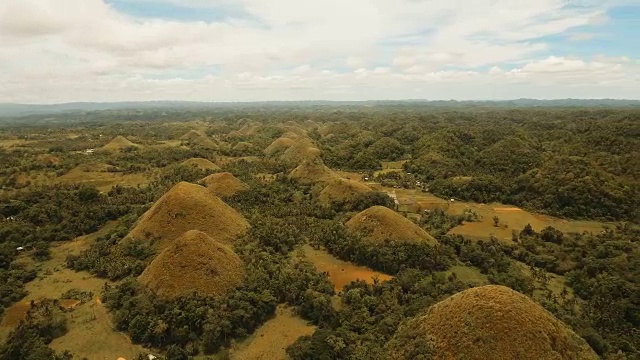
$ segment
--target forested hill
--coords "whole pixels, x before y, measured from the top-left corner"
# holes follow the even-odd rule
[[[101,111],[105,110],[192,109],[220,109],[265,107],[276,108],[320,106],[416,106],[443,107],[454,107],[458,106],[471,107],[498,107],[502,108],[509,107],[640,107],[640,100],[596,99],[561,99],[553,100],[519,99],[499,101],[473,101],[439,100],[435,101],[416,99],[409,100],[347,101],[285,101],[263,102],[202,102],[180,101],[153,101],[131,102],[79,102],[55,104],[32,104],[0,103],[0,118],[67,113],[72,112]]]

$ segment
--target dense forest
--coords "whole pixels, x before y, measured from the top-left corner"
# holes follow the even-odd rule
[[[111,110],[55,115],[55,122],[35,114],[0,125],[0,140],[20,142],[21,146],[0,148],[0,313],[27,295],[25,285],[38,277],[38,264],[50,259],[51,247],[96,231],[115,220],[118,225],[93,241],[88,249],[65,258],[67,268],[85,272],[106,281],[100,297],[110,313],[114,327],[129,336],[133,342],[156,350],[170,360],[202,355],[214,359],[228,359],[231,344],[246,338],[275,315],[276,307],[286,305],[317,328],[312,335],[301,337],[286,350],[290,359],[386,359],[386,347],[402,324],[443,299],[479,284],[463,279],[452,269],[463,266],[475,269],[491,284],[505,285],[532,298],[583,338],[600,357],[608,359],[640,359],[640,110],[633,108],[537,108],[403,104],[380,104],[371,107],[324,104],[305,107],[267,107],[173,110],[163,109]],[[230,172],[248,187],[222,199],[249,222],[249,230],[232,245],[245,267],[243,284],[218,297],[194,293],[173,298],[161,297],[136,280],[158,254],[153,237],[126,241],[129,231],[158,199],[180,181],[202,184],[202,178],[220,171]],[[310,124],[304,134],[319,148],[321,161],[330,169],[352,172],[395,189],[410,189],[457,201],[506,204],[560,218],[608,222],[601,232],[563,232],[553,227],[512,229],[512,239],[506,242],[489,235],[480,241],[450,232],[454,227],[479,221],[475,213],[451,214],[441,209],[419,213],[411,220],[438,240],[436,244],[410,243],[391,237],[375,244],[349,230],[344,223],[358,213],[375,205],[397,210],[393,200],[380,190],[358,194],[344,201],[322,201],[318,184],[306,184],[287,176],[297,165],[262,152],[297,124]],[[54,351],[46,345],[67,332],[66,320],[55,299],[46,299],[31,305],[28,315],[0,346],[0,359],[73,359],[75,354]],[[339,258],[393,276],[390,281],[354,281],[340,291],[298,251],[305,244]],[[142,185],[117,184],[106,190],[82,181],[58,181],[76,168],[96,163],[105,164],[101,172],[121,176],[141,174],[148,180]],[[101,146],[121,134],[141,145],[116,152],[100,151]],[[196,126],[205,129],[202,135],[222,145],[216,148],[183,137]],[[210,159],[221,165],[222,171],[182,165],[183,161],[194,158]],[[379,172],[389,161],[401,164],[397,172]],[[551,277],[565,278],[564,289],[552,289]],[[260,130],[242,132],[253,125]]]

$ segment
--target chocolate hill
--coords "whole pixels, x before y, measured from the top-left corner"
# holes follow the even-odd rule
[[[490,285],[469,289],[456,294],[434,305],[423,314],[412,319],[400,327],[393,339],[386,345],[387,359],[413,359],[418,357],[438,360],[455,359],[483,360],[488,359],[505,360],[510,359],[581,360],[599,359],[584,340],[542,307],[526,296],[503,286]]]
[[[373,206],[355,215],[345,224],[348,230],[353,233],[358,234],[373,242],[380,242],[388,239],[403,242],[415,243],[426,242],[434,245],[438,242],[423,229],[400,214],[386,207],[380,206]]]
[[[357,195],[373,191],[373,190],[366,185],[353,180],[341,178],[328,184],[319,194],[318,200],[325,204],[329,204],[333,202],[344,203],[353,200]]]
[[[141,147],[141,145],[136,144],[130,141],[126,138],[123,136],[118,135],[120,136],[117,136],[108,143],[102,147],[103,150],[112,151],[117,151],[122,150],[126,148],[133,147]]]
[[[326,166],[324,164],[320,159],[316,159],[313,161],[304,162],[290,172],[289,177],[297,181],[302,184],[309,185],[320,183],[329,183],[338,180],[339,176]]]
[[[208,176],[202,179],[202,183],[211,191],[216,195],[222,197],[232,196],[238,192],[245,190],[249,188],[245,183],[238,179],[233,175],[233,174],[226,172],[221,173],[216,173]]]
[[[202,295],[221,295],[241,284],[244,274],[242,261],[230,248],[217,241],[202,231],[192,230],[185,233],[171,243],[153,260],[139,277],[139,281],[160,296],[165,297],[175,297],[196,292]]]
[[[184,166],[194,166],[201,169],[206,170],[211,170],[216,171],[221,170],[220,167],[215,164],[209,160],[202,158],[193,158],[186,160],[181,164]]]
[[[155,248],[162,251],[170,242],[189,230],[199,230],[204,232],[221,242],[229,244],[245,233],[249,225],[242,215],[221,200],[205,187],[181,181],[161,197],[138,221],[136,225],[127,236],[128,239],[153,239]]]

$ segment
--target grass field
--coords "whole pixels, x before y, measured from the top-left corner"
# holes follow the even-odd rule
[[[511,242],[512,230],[519,231],[529,223],[537,232],[550,225],[565,233],[573,232],[582,233],[583,231],[597,233],[601,232],[605,223],[594,221],[568,220],[546,215],[539,214],[512,206],[498,203],[484,204],[443,199],[419,189],[400,189],[385,187],[377,183],[365,182],[368,186],[377,191],[395,193],[399,202],[399,211],[407,214],[408,218],[425,210],[441,209],[452,215],[458,215],[470,210],[475,212],[479,217],[478,221],[465,223],[451,230],[451,234],[459,234],[474,240],[485,239],[493,236],[506,242]],[[499,226],[494,226],[493,216],[499,217]]]
[[[230,358],[233,360],[283,360],[287,359],[286,348],[297,340],[300,336],[310,335],[315,331],[315,327],[309,324],[304,320],[295,315],[290,307],[278,306],[275,317],[267,322],[259,328],[247,339],[239,343],[234,345],[230,351]]]
[[[447,276],[452,275],[450,274],[455,273],[460,281],[472,284],[478,286],[489,284],[489,281],[487,275],[481,273],[480,270],[472,266],[457,265],[452,267],[443,273]]]
[[[54,182],[65,183],[79,183],[92,185],[102,192],[108,192],[114,186],[119,184],[125,186],[132,186],[145,185],[153,178],[152,174],[146,173],[125,174],[116,172],[107,172],[105,166],[97,164],[92,166],[86,165],[81,165],[71,170],[67,173],[55,179]]]
[[[76,289],[92,292],[94,297],[92,301],[77,306],[71,311],[67,313],[68,326],[69,330],[65,335],[53,341],[50,345],[55,350],[69,350],[80,359],[84,357],[97,360],[114,360],[120,357],[130,360],[140,352],[151,353],[142,347],[132,344],[127,336],[114,330],[106,309],[97,298],[106,280],[97,278],[86,272],[76,272],[65,267],[65,259],[68,254],[77,254],[88,248],[94,240],[117,226],[117,221],[112,221],[95,233],[80,237],[70,241],[54,245],[51,249],[52,259],[39,264],[34,264],[38,270],[38,277],[31,282],[26,284],[27,296],[19,302],[8,309],[0,325],[0,341],[3,341],[16,324],[25,317],[31,300],[36,301],[43,298],[59,299],[67,290]],[[30,258],[24,256],[16,260],[20,262],[33,263]]]
[[[392,276],[374,271],[366,267],[358,266],[348,262],[343,261],[322,250],[316,250],[308,245],[302,247],[306,258],[320,271],[328,273],[329,279],[335,286],[336,291],[341,291],[344,286],[356,280],[360,279],[372,284],[375,277],[382,281],[392,280]]]

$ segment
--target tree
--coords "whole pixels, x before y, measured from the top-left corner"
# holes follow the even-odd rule
[[[498,216],[494,216],[493,219],[493,225],[494,227],[498,227],[499,223],[500,220]]]

